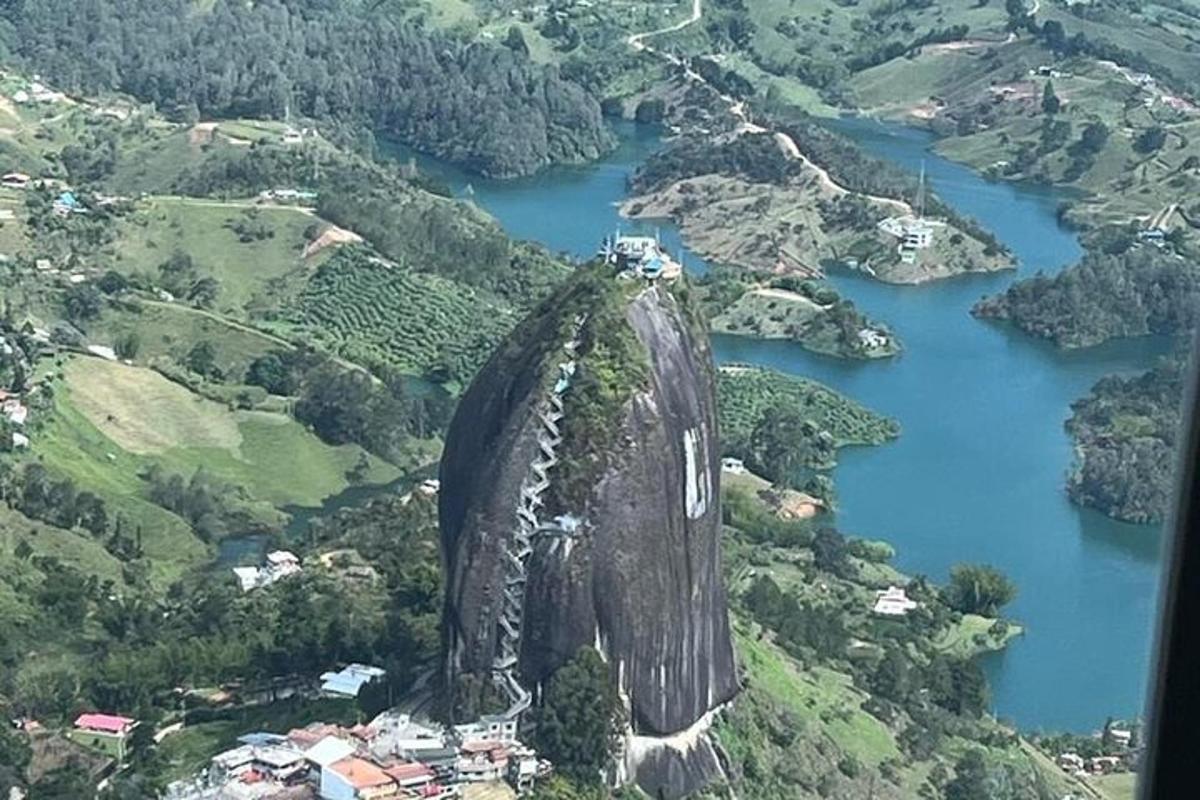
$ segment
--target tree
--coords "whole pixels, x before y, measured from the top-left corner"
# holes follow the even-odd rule
[[[129,360],[135,358],[140,350],[140,336],[134,331],[129,331],[117,337],[114,346],[114,350],[120,359]]]
[[[1079,141],[1079,146],[1082,151],[1088,154],[1095,154],[1101,151],[1109,138],[1109,129],[1102,121],[1094,121],[1084,128]]]
[[[63,800],[63,798],[85,798],[91,796],[94,791],[85,768],[73,760],[48,772],[28,788],[27,800]]]
[[[170,292],[178,296],[182,296],[196,280],[196,268],[190,255],[181,250],[175,250],[166,262],[160,265],[158,269],[163,287]]]
[[[1067,39],[1065,29],[1061,22],[1054,20],[1049,20],[1042,25],[1041,34],[1047,46],[1056,53],[1062,52],[1066,45]]]
[[[812,545],[814,563],[818,569],[840,576],[845,576],[851,567],[847,559],[848,546],[843,535],[831,527],[822,527],[815,535]]]
[[[96,284],[100,291],[109,295],[121,293],[129,287],[129,282],[127,278],[120,273],[113,270],[108,270],[97,280]]]
[[[951,569],[950,581],[943,593],[946,603],[953,609],[963,613],[979,614],[985,616],[996,616],[1002,607],[1012,601],[1016,594],[1016,587],[1007,577],[993,567],[985,565],[958,564]]]
[[[210,308],[215,304],[220,288],[219,282],[214,277],[204,277],[193,283],[187,292],[187,299],[197,307],[202,308]]]
[[[979,749],[971,748],[955,763],[955,776],[946,786],[944,792],[944,800],[979,800],[993,796],[989,785],[987,763],[983,754]]]
[[[779,483],[792,484],[809,462],[811,446],[816,434],[816,428],[799,410],[786,405],[779,404],[768,407],[751,431],[750,442],[754,461],[767,477]]]
[[[92,320],[98,317],[103,307],[103,298],[99,290],[91,284],[85,283],[71,286],[64,295],[63,300],[64,307],[67,317],[73,322],[82,322]]]
[[[508,30],[504,42],[505,46],[514,51],[527,56],[529,53],[529,49],[522,31],[520,27],[516,25],[511,25]]]
[[[10,790],[15,786],[28,765],[31,757],[31,749],[25,737],[13,731],[6,723],[0,726],[0,797],[9,797]],[[5,769],[12,770],[6,774]]]
[[[553,674],[547,686],[542,704],[535,710],[535,741],[537,749],[554,763],[557,771],[582,784],[593,785],[599,782],[602,770],[608,763],[617,745],[623,725],[623,705],[610,677],[608,668],[595,648],[584,647],[569,661]]]
[[[184,362],[187,369],[196,374],[205,377],[220,377],[221,373],[216,364],[216,356],[215,349],[210,341],[202,340],[194,345],[189,351]]]
[[[658,123],[662,121],[665,113],[665,102],[660,98],[654,98],[641,101],[637,106],[635,112],[635,120],[640,123]]]
[[[288,353],[281,351],[272,351],[257,358],[249,365],[245,379],[246,384],[260,386],[273,395],[293,395],[300,388],[300,377],[293,368]]]
[[[1042,109],[1045,114],[1050,115],[1057,114],[1061,107],[1061,102],[1054,90],[1052,81],[1047,81],[1043,92],[1042,105]]]
[[[1143,154],[1150,154],[1158,151],[1166,143],[1166,130],[1159,126],[1154,126],[1142,132],[1135,141],[1134,145],[1134,149]]]

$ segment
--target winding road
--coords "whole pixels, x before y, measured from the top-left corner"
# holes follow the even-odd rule
[[[626,42],[629,46],[638,51],[650,49],[643,40],[656,36],[679,31],[699,21],[702,16],[701,0],[694,0],[690,17],[676,24],[656,30],[628,35]]]
[[[729,113],[739,120],[738,131],[744,133],[772,133],[783,152],[787,155],[802,162],[805,166],[815,172],[819,181],[827,190],[836,195],[859,194],[868,200],[895,208],[905,214],[914,213],[911,205],[900,199],[854,192],[838,183],[826,169],[816,164],[804,155],[792,137],[783,131],[770,131],[764,127],[751,122],[743,101],[721,92],[687,64],[686,60],[676,55],[659,51],[647,44],[645,39],[679,31],[701,20],[703,13],[701,0],[693,0],[692,13],[687,19],[663,28],[646,32],[631,34],[626,39],[627,44],[636,51],[652,53],[675,65],[682,67],[687,78],[705,85],[727,104]]]

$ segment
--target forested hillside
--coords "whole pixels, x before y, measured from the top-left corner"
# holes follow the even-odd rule
[[[356,127],[370,128],[490,176],[526,174],[548,164],[595,158],[611,146],[612,140],[601,119],[599,105],[581,86],[560,76],[554,67],[534,65],[523,52],[497,45],[467,44],[448,35],[425,30],[388,15],[378,4],[318,0],[243,2],[219,0],[204,12],[191,0],[95,0],[83,12],[75,0],[30,0],[3,4],[0,13],[6,23],[6,47],[28,65],[67,89],[92,93],[118,89],[186,118],[241,116],[283,118],[288,112],[340,124],[349,138]]]
[[[1180,404],[1183,397],[1187,360],[1181,353],[1164,360],[1153,369],[1135,378],[1107,377],[1096,384],[1089,395],[1073,404],[1074,413],[1066,427],[1077,442],[1077,463],[1068,480],[1068,493],[1080,504],[1098,508],[1113,517],[1134,522],[1156,522],[1164,519],[1170,503],[1180,422]]]
[[[1092,250],[1079,263],[1054,276],[1041,275],[1015,283],[1005,293],[980,301],[973,312],[982,317],[1009,320],[1023,330],[1053,341],[1063,347],[1081,347],[1097,344],[1112,338],[1150,334],[1176,334],[1192,329],[1200,312],[1200,272],[1193,257],[1143,245],[1115,255]]]

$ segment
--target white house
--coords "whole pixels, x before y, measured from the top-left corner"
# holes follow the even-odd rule
[[[267,569],[272,572],[277,573],[277,577],[293,574],[301,571],[300,562],[299,558],[292,552],[284,550],[277,550],[267,554]]]
[[[1059,767],[1065,772],[1072,774],[1078,773],[1084,769],[1085,763],[1084,759],[1076,753],[1072,752],[1064,752],[1057,757],[1056,762]]]
[[[114,349],[110,347],[101,345],[88,345],[86,349],[91,354],[109,361],[117,361],[118,357]]]
[[[886,346],[888,342],[886,334],[874,329],[868,328],[864,328],[859,331],[857,335],[860,345],[867,349],[878,349]]]
[[[11,172],[0,177],[0,185],[6,188],[19,189],[25,189],[33,178],[26,174],[18,172]]]
[[[4,400],[0,407],[0,411],[6,419],[13,424],[18,425],[24,425],[28,417],[28,408],[16,397]]]
[[[464,745],[479,743],[510,743],[516,740],[517,728],[517,720],[503,715],[483,715],[478,721],[455,726],[454,731],[460,738]]]
[[[721,459],[721,469],[726,472],[733,474],[743,474],[747,471],[742,459],[731,457],[726,457]]]
[[[904,587],[889,586],[886,590],[876,591],[877,598],[873,608],[874,613],[886,616],[904,616],[910,611],[918,607],[918,603],[907,597]]]
[[[419,757],[422,752],[441,750],[446,747],[446,737],[444,731],[413,720],[410,715],[387,711],[381,714],[372,721],[371,726],[377,732],[371,743],[372,753],[378,757],[396,756]]]
[[[232,567],[233,572],[238,582],[240,588],[244,593],[256,588],[260,585],[260,571],[258,567],[252,566]]]

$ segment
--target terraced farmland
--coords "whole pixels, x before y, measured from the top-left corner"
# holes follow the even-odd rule
[[[289,317],[297,335],[351,360],[374,369],[385,368],[415,374],[443,373],[440,377],[464,382],[482,365],[497,342],[517,322],[513,311],[500,301],[441,277],[387,264],[370,257],[362,249],[341,252],[320,268],[307,283]]]
[[[899,435],[899,424],[816,382],[761,368],[728,366],[720,370],[718,378],[718,405],[722,438],[725,442],[748,441],[757,422],[767,409],[776,405],[782,405],[799,410],[834,437],[837,446],[871,444],[880,444]]]

